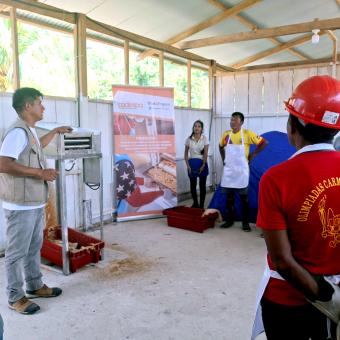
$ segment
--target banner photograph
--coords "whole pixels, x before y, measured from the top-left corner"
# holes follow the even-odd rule
[[[115,179],[113,196],[114,208],[117,212],[117,218],[138,218],[153,215],[161,215],[163,209],[176,206],[177,202],[176,191],[176,162],[174,109],[173,88],[167,88],[129,86],[113,86],[113,107],[114,161],[113,170]]]

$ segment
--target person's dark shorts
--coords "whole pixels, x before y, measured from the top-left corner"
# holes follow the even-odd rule
[[[238,193],[240,195],[247,195],[248,193],[248,186],[244,188],[229,188],[221,187],[221,192],[227,194],[227,195],[229,194]]]

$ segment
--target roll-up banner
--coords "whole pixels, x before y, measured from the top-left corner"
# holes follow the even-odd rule
[[[160,216],[163,210],[177,205],[176,184],[175,116],[174,109],[173,88],[126,86],[113,86],[113,139],[114,143],[113,150],[113,172],[114,176],[113,195],[113,208],[118,221],[122,220],[146,218]]]

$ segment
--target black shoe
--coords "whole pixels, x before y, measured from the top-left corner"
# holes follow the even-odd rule
[[[243,224],[242,225],[242,230],[246,232],[250,232],[251,230],[250,225],[249,227],[249,223],[245,223]]]
[[[220,228],[230,228],[234,223],[234,221],[227,221],[221,225]]]
[[[194,204],[196,203],[192,204],[191,208],[198,208],[199,207],[198,204]]]

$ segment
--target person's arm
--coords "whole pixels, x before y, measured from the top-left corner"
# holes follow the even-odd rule
[[[28,167],[23,165],[16,162],[14,158],[2,156],[0,156],[0,173],[6,173],[14,176],[23,177],[33,177],[41,179],[45,181],[54,181],[59,173],[54,169],[45,169]]]
[[[251,153],[249,153],[248,160],[249,162],[258,154],[265,149],[265,148],[268,144],[268,141],[264,138],[262,136],[262,139],[260,143],[256,146],[255,150]]]
[[[187,145],[185,145],[184,158],[187,168],[189,173],[191,173],[191,170],[188,159],[189,146]]]
[[[199,170],[199,174],[200,173],[203,171],[206,164],[207,163],[208,153],[209,144],[208,144],[204,146],[203,153],[203,163]]]
[[[52,130],[40,138],[41,147],[43,148],[45,147],[49,144],[56,134],[61,133],[67,133],[72,132],[72,128],[69,126],[61,126]]]
[[[225,150],[223,146],[219,145],[219,150],[221,157],[223,165],[224,164],[225,158]]]
[[[325,288],[321,293],[320,287],[314,277],[298,263],[297,263],[292,254],[287,232],[286,230],[263,230],[263,234],[265,239],[270,258],[277,272],[288,282],[303,294],[307,298],[311,300],[319,299],[321,300],[325,298],[330,299],[333,291],[325,292]],[[326,296],[328,292],[330,296]],[[328,290],[327,286],[326,290]]]

